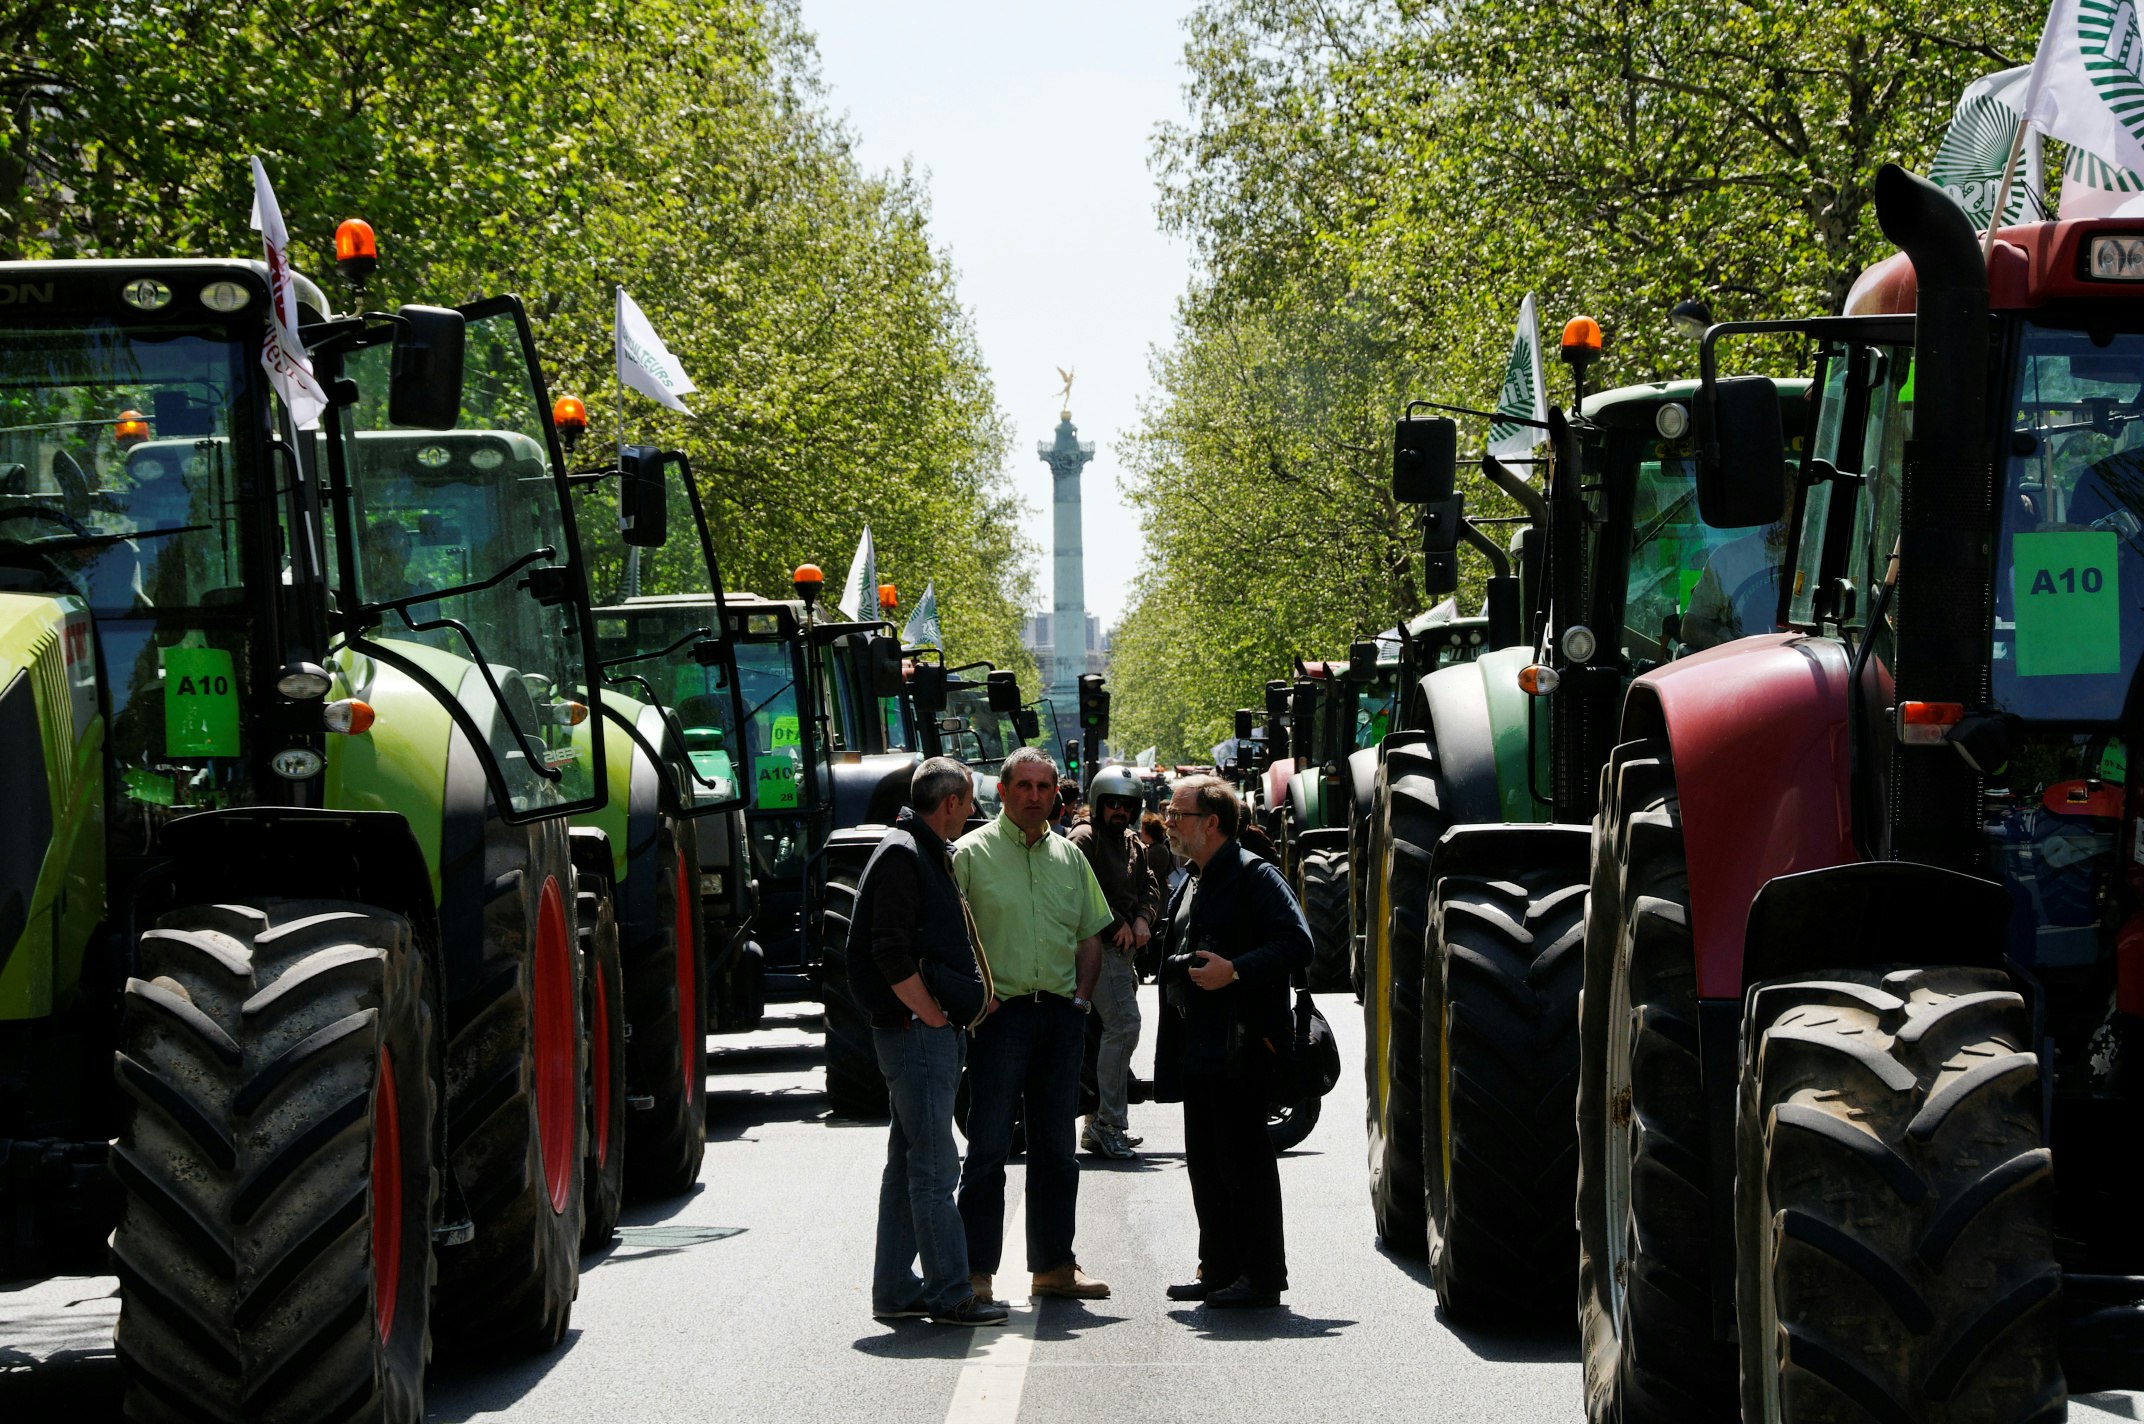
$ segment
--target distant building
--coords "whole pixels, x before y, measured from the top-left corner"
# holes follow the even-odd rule
[[[1055,649],[1053,633],[1053,616],[1049,614],[1031,614],[1023,622],[1022,643],[1036,658],[1039,667],[1054,667]],[[1111,641],[1108,631],[1103,628],[1095,615],[1088,613],[1084,615],[1085,635],[1084,672],[1107,675]]]

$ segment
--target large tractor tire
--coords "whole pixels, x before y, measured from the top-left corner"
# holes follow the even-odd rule
[[[423,1419],[423,1382],[431,1345],[432,1232],[441,1199],[435,1132],[440,1065],[423,959],[403,917],[342,901],[274,901],[196,906],[169,912],[140,940],[138,976],[127,981],[115,1073],[127,1103],[110,1161],[125,1193],[113,1245],[122,1303],[115,1336],[130,1420],[233,1419],[291,1424],[362,1419],[414,1424]]]
[[[1775,1424],[1898,1419],[1934,1424],[1997,1424],[2061,1418],[2066,1398],[2058,1356],[2060,1268],[2055,1264],[2052,1158],[2042,1139],[2040,1077],[2028,1008],[2000,970],[1932,968],[1852,971],[1758,988],[1747,1012],[1737,1126],[1737,1307],[1741,1342],[1743,1419]]]
[[[451,1032],[447,1053],[449,1153],[475,1231],[468,1241],[442,1251],[438,1300],[441,1343],[470,1356],[527,1355],[552,1348],[564,1337],[577,1291],[583,1212],[585,1039],[579,954],[568,895],[573,873],[563,821],[514,828],[495,821],[489,828],[480,970],[471,989],[446,1006]]]
[[[689,1191],[698,1179],[704,1156],[706,1133],[706,948],[697,877],[697,849],[693,822],[662,817],[650,858],[654,895],[640,898],[653,908],[647,917],[619,923],[626,1018],[630,1025],[628,1078],[635,1092],[653,1102],[630,1113],[624,1189],[629,1200],[662,1199]]]
[[[584,1193],[582,1250],[593,1250],[607,1244],[614,1236],[621,1209],[626,1161],[627,1101],[627,1025],[618,933],[610,884],[605,878],[583,874],[579,884],[577,926],[583,969],[583,1016],[589,1036],[586,1079],[587,1149],[583,1164]]]
[[[824,1009],[827,1090],[834,1116],[863,1120],[885,1120],[890,1112],[884,1077],[880,1072],[869,1017],[851,997],[847,967],[851,950],[850,935],[861,876],[886,827],[849,828],[831,838],[827,847],[827,881],[822,931],[821,996]]]
[[[1349,865],[1344,851],[1332,850],[1307,853],[1299,864],[1300,897],[1313,942],[1313,960],[1308,972],[1308,987],[1314,992],[1344,992],[1351,988],[1349,902]]]
[[[1377,1232],[1389,1250],[1418,1258],[1426,1253],[1420,1056],[1421,972],[1429,894],[1429,863],[1434,846],[1451,823],[1431,746],[1420,743],[1390,749],[1380,770],[1382,876],[1365,997],[1370,1191]]]
[[[1422,993],[1421,1053],[1429,1259],[1439,1302],[1452,1320],[1471,1324],[1568,1319],[1575,1283],[1576,1246],[1570,1210],[1576,1186],[1577,1011],[1582,971],[1586,884],[1571,882],[1571,872],[1532,868],[1504,878],[1448,875],[1435,886]]]
[[[1588,1419],[1646,1424],[1733,1417],[1736,1363],[1731,1348],[1716,1341],[1712,1323],[1709,1134],[1701,1076],[1687,869],[1673,774],[1663,745],[1640,742],[1617,747],[1606,771],[1606,792],[1596,825],[1580,1027],[1578,1134],[1579,1313]]]

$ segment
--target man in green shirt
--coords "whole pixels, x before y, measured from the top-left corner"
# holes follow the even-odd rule
[[[958,1194],[975,1294],[986,1299],[1003,1250],[1005,1168],[1016,1118],[1024,1099],[1027,1161],[1027,1254],[1034,1295],[1087,1299],[1106,1298],[1110,1287],[1079,1270],[1073,1248],[1079,1170],[1075,1155],[1075,1123],[1089,999],[1103,962],[1100,935],[1113,921],[1112,912],[1083,852],[1049,828],[1057,793],[1057,769],[1046,753],[1021,747],[1003,762],[999,784],[1002,811],[993,821],[954,843],[954,876],[967,898],[1002,1007],[974,1031],[969,1052],[968,1154]]]

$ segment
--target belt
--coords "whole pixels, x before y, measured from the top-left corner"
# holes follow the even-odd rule
[[[1070,997],[1043,990],[1036,990],[1010,995],[999,995],[1001,1004],[1027,1003],[1072,1005],[1072,1001]]]

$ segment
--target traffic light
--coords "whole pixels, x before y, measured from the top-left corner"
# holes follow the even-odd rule
[[[1074,778],[1081,778],[1080,744],[1076,738],[1064,742],[1064,775]]]
[[[1082,674],[1077,679],[1078,723],[1083,732],[1099,741],[1108,736],[1110,695],[1104,688],[1105,678],[1098,674]]]

